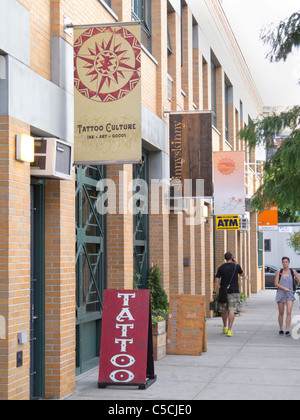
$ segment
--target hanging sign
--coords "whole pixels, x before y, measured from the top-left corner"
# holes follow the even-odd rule
[[[108,385],[127,385],[138,386],[143,390],[155,382],[153,350],[152,323],[150,296],[150,290],[104,290],[104,299],[102,327],[99,368],[99,373],[98,388],[104,388]]]
[[[178,295],[174,295],[170,300],[170,304],[167,339],[167,354],[186,355],[201,355],[206,343],[205,298],[204,296]]]
[[[236,152],[229,151],[231,152],[214,152],[213,155],[214,181],[214,213],[218,215],[245,215],[245,167],[244,152],[240,151]]]
[[[216,216],[216,229],[219,230],[239,230],[240,228],[240,220],[238,215],[230,216],[232,215],[224,215],[220,216]]]
[[[131,22],[106,25],[74,27],[74,96],[75,110],[74,133],[74,161],[78,164],[99,164],[123,162],[141,162],[142,145],[141,132],[141,30],[140,22]]]
[[[192,192],[193,197],[197,196],[196,180],[204,180],[204,196],[212,196],[212,116],[210,111],[189,111],[187,112],[170,112],[169,121],[170,151],[170,173],[175,189],[178,182],[183,187],[184,180],[192,180]]]
[[[268,230],[278,230],[278,208],[275,206],[271,207],[267,205],[264,211],[258,213],[258,222],[259,230],[267,231]]]

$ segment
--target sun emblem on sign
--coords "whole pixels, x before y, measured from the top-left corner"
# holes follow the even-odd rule
[[[233,173],[235,171],[236,167],[236,166],[233,160],[229,158],[223,158],[218,164],[218,169],[221,174],[225,175],[229,175]]]
[[[99,27],[97,28],[90,28],[80,35],[75,42],[74,47],[74,79],[75,87],[82,95],[91,100],[101,102],[110,102],[118,100],[130,93],[140,82],[141,62],[141,46],[139,41],[129,30],[124,27]]]

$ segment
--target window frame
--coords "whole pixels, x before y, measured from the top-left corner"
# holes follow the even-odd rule
[[[151,11],[152,9],[151,4],[151,0],[132,0],[132,20],[139,21],[141,21],[141,25],[143,33],[146,35],[147,41],[147,45],[146,45],[142,42],[149,52],[152,53],[152,45],[151,22]]]
[[[217,95],[217,67],[215,63],[211,60],[211,102],[213,114],[213,124],[216,128],[217,126],[217,99],[216,101]]]

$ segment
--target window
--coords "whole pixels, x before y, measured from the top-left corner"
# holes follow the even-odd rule
[[[232,147],[234,145],[233,142],[232,134],[233,128],[233,124],[232,117],[230,117],[230,105],[233,109],[233,88],[232,84],[226,74],[225,73],[224,84],[224,96],[225,118],[225,138],[227,142],[231,143]]]
[[[263,266],[263,262],[264,244],[264,234],[262,231],[258,231],[257,233],[258,235],[258,268],[262,268]]]
[[[6,56],[2,54],[0,49],[0,80],[5,80],[7,76],[6,74],[7,72],[6,60]]]
[[[243,103],[240,99],[240,120],[243,121]]]
[[[249,146],[251,145],[248,145],[248,160],[249,164],[253,163],[252,160],[253,160],[252,157],[252,153],[253,149]],[[251,119],[249,115],[248,117],[248,125],[250,124],[252,120]]]
[[[151,0],[132,0],[132,19],[135,20],[141,21],[142,29],[142,44],[147,48],[149,52],[152,52],[151,39]]]
[[[271,252],[271,239],[265,239],[264,242],[264,248],[265,252]]]
[[[217,126],[217,114],[216,95],[216,66],[211,60],[211,96],[212,110],[214,114],[213,117],[213,124],[216,128]]]
[[[111,0],[104,0],[105,3],[110,7],[111,7]]]
[[[172,77],[168,74],[167,73],[168,85],[168,99],[171,103],[172,102],[173,92],[173,85],[174,81]]]
[[[225,90],[224,94],[225,98],[225,138],[228,142],[229,140],[229,108],[228,110],[229,104],[229,87],[225,80]]]
[[[168,50],[168,54],[172,54],[173,50],[172,49],[171,37],[170,36],[169,26],[167,26],[167,34],[168,42],[167,46]]]

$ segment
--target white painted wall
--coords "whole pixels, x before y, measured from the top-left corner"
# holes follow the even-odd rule
[[[290,248],[287,242],[292,233],[300,231],[300,223],[293,223],[289,224],[283,223],[279,224],[279,231],[264,231],[264,239],[271,239],[271,252],[265,252],[265,264],[274,266],[280,268],[282,267],[281,260],[283,256],[289,257],[291,261],[290,267],[295,268],[300,268],[300,255],[297,255],[292,248]]]

